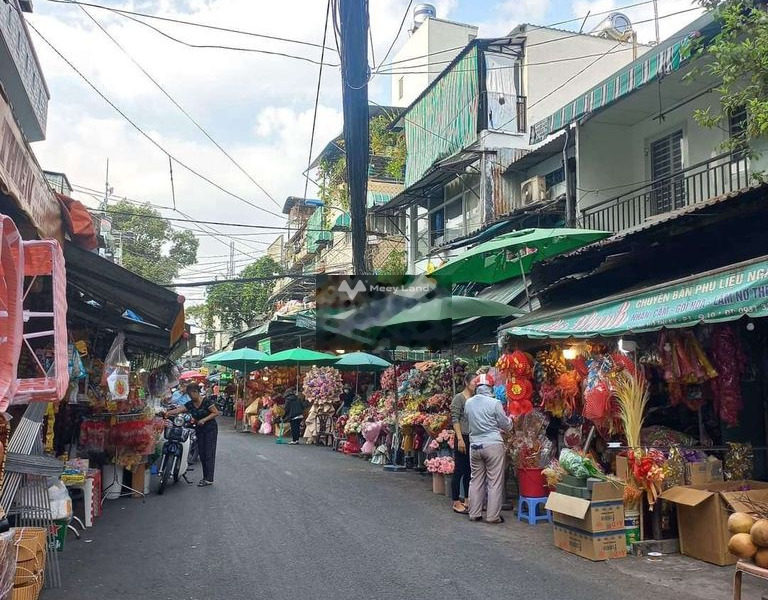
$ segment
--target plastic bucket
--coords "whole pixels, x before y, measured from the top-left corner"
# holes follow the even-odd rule
[[[519,489],[519,494],[526,497],[539,498],[548,496],[549,492],[547,487],[545,478],[542,474],[542,469],[534,469],[520,468],[517,470]]]
[[[444,475],[436,473],[432,473],[432,487],[433,493],[438,494],[445,494],[445,479]]]
[[[624,522],[625,524],[625,533],[627,550],[630,551],[632,548],[632,544],[640,541],[640,513],[636,510],[626,510]]]

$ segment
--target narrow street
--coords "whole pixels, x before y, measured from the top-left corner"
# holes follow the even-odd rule
[[[719,569],[676,556],[659,563],[634,558],[595,564],[552,548],[548,526],[531,527],[513,522],[510,511],[503,526],[472,523],[450,511],[447,498],[432,494],[429,480],[413,473],[391,474],[365,462],[317,447],[277,445],[272,438],[235,433],[225,419],[220,430],[216,486],[201,489],[183,484],[170,487],[164,496],[150,495],[145,501],[122,499],[105,503],[105,515],[78,541],[71,536],[61,557],[63,588],[43,591],[42,600],[80,598],[201,600],[210,598],[287,600],[301,598],[461,598],[483,600],[508,598],[588,600],[622,600],[643,596],[681,600],[729,597],[731,568]]]

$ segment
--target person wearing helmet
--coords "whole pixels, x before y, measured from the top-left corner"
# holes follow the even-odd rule
[[[474,380],[475,394],[465,402],[465,411],[469,427],[471,478],[469,493],[469,517],[471,521],[481,521],[483,505],[487,504],[486,521],[493,524],[505,522],[501,514],[504,492],[505,446],[500,432],[511,430],[512,422],[504,412],[502,404],[495,399],[493,392],[494,380],[490,374],[480,374]]]

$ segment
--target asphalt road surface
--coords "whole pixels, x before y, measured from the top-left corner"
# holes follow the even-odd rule
[[[152,493],[146,500],[122,499],[106,502],[104,514],[78,541],[71,534],[61,558],[63,588],[43,591],[42,600],[122,599],[197,600],[209,599],[334,600],[452,598],[472,600],[517,599],[534,600],[636,600],[641,597],[682,600],[704,597],[683,585],[668,587],[664,573],[635,579],[631,560],[644,575],[655,566],[635,558],[596,564],[553,548],[548,525],[530,526],[514,522],[508,511],[505,525],[473,523],[451,512],[449,498],[432,494],[429,480],[414,473],[387,473],[369,463],[319,447],[278,445],[273,438],[237,433],[224,420],[220,427],[216,484],[203,489],[181,483],[170,487],[162,497]],[[201,476],[199,465],[194,474],[196,482]]]

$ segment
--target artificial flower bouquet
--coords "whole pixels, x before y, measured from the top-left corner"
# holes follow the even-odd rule
[[[338,402],[343,389],[342,378],[340,372],[336,369],[332,367],[312,367],[309,372],[305,375],[303,387],[304,393],[307,399],[314,404],[334,404]]]
[[[443,450],[453,450],[455,443],[455,432],[452,430],[444,429],[429,443],[428,448],[430,451],[437,452]]]
[[[448,475],[452,474],[454,472],[455,464],[453,458],[449,457],[436,457],[425,461],[425,466],[428,472],[433,474]]]

